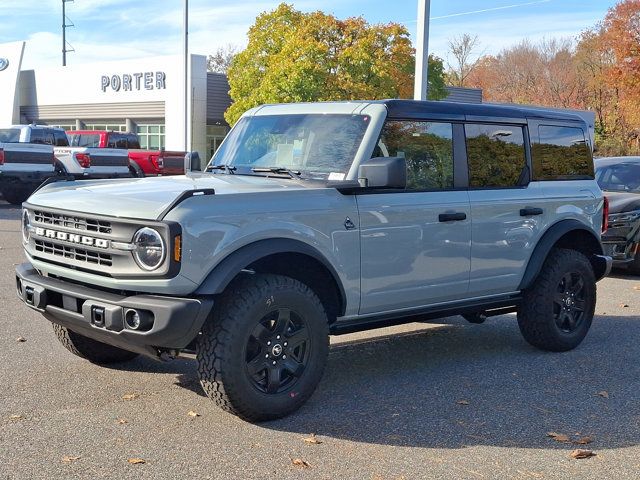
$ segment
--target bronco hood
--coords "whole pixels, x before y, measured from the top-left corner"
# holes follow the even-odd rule
[[[109,180],[58,182],[47,185],[32,195],[26,202],[31,205],[63,210],[118,217],[153,220],[157,219],[185,194],[191,191],[215,190],[215,195],[223,194],[237,194],[270,191],[295,190],[321,187],[321,183],[302,181],[288,178],[224,174],[209,174],[196,173],[185,176],[180,176]]]

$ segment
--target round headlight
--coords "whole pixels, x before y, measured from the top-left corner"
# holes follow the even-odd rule
[[[22,230],[23,242],[28,243],[30,239],[31,231],[31,224],[29,214],[27,210],[23,210],[22,217]]]
[[[151,271],[156,269],[161,266],[165,258],[166,252],[165,244],[160,234],[156,230],[146,227],[137,231],[133,239],[134,248],[133,253],[135,259],[139,266],[145,270]]]

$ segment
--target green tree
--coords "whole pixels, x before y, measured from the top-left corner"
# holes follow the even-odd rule
[[[224,115],[231,125],[249,108],[266,103],[310,102],[315,101],[395,98],[411,98],[413,91],[413,77],[415,62],[415,52],[411,45],[407,29],[398,23],[370,24],[360,17],[341,20],[322,12],[303,13],[284,3],[272,11],[260,14],[249,31],[247,48],[234,57],[228,70],[231,96],[234,102]],[[437,57],[429,58],[429,78],[430,98],[438,99],[446,97],[443,76],[443,61]]]

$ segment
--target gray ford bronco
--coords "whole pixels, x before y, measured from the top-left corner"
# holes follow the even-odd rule
[[[595,180],[587,124],[575,115],[514,107],[392,100],[384,101],[260,106],[247,112],[233,128],[204,171],[178,177],[53,183],[40,188],[24,205],[21,230],[28,263],[16,267],[17,294],[24,302],[50,320],[61,343],[75,354],[97,364],[128,361],[140,354],[162,360],[195,352],[201,384],[208,396],[223,408],[251,421],[274,419],[295,411],[309,398],[320,381],[328,354],[328,336],[386,325],[458,314],[478,324],[488,316],[516,312],[521,333],[530,344],[548,351],[566,351],[578,346],[591,326],[596,300],[596,282],[608,273],[612,260],[603,254],[600,238],[605,200]]]

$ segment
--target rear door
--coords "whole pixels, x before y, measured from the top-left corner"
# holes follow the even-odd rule
[[[390,120],[385,124],[379,143],[374,152],[374,157],[388,156],[405,158],[407,163],[407,189],[400,191],[370,191],[357,196],[361,235],[361,301],[360,314],[366,314],[419,307],[462,298],[466,295],[469,284],[471,224],[468,193],[465,188],[466,172],[460,169],[459,154],[464,147],[461,124],[440,121]]]
[[[538,184],[530,181],[530,158],[528,130],[524,123],[479,123],[466,122],[465,127],[466,148],[469,177],[469,196],[471,205],[472,227],[471,271],[469,289],[469,295],[475,297],[517,291],[529,257],[544,226],[545,208],[544,197]]]

